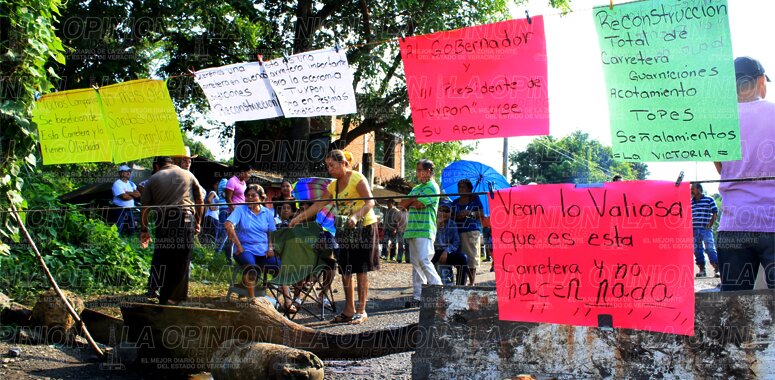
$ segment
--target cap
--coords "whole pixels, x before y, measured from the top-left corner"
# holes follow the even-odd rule
[[[760,62],[750,57],[739,57],[735,59],[734,64],[735,69],[736,79],[747,78],[756,78],[763,75],[769,83],[770,79],[765,75],[765,71],[763,67]]]
[[[129,166],[125,165],[121,165],[118,170],[119,172],[130,171],[132,170]]]
[[[192,159],[198,157],[198,155],[191,155],[191,152],[190,147],[186,146],[185,147],[185,154],[183,155],[177,155],[172,157],[181,158],[190,158]]]

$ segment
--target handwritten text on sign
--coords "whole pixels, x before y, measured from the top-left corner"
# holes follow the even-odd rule
[[[726,1],[672,1],[655,2],[647,1],[618,5],[611,11],[608,6],[593,9],[593,16],[598,33],[607,90],[614,155],[618,159],[628,161],[727,161],[740,159],[740,145],[735,80]]]
[[[107,133],[110,137],[114,162],[123,162],[151,156],[176,155],[185,153],[180,127],[176,113],[164,81],[142,79],[99,88],[99,93],[101,98]]]
[[[493,232],[495,267],[500,319],[507,320],[637,329],[688,335],[694,335],[694,315],[693,245],[689,185],[652,181],[607,182],[602,188],[577,188],[573,185],[552,185],[524,186],[498,191],[491,205],[491,224]]]
[[[514,20],[408,38],[399,40],[412,114],[416,141],[420,143],[531,135],[545,135],[549,133],[549,122],[546,46],[543,17],[533,17],[530,24],[525,20]]]
[[[216,119],[225,123],[232,123],[236,121],[264,119],[278,117],[283,115],[279,102],[275,96],[262,65],[257,62],[250,62],[200,70],[195,73],[195,80],[203,90],[208,100],[213,115]]]
[[[349,114],[357,112],[355,96],[353,86],[353,77],[350,71],[344,50],[330,49],[324,49],[302,53],[285,58],[277,59],[263,63],[272,87],[277,95],[284,113],[286,117],[302,117]]]
[[[37,124],[43,160],[46,165],[72,163],[95,162],[111,162],[111,154],[108,139],[104,127],[103,118],[97,94],[94,89],[84,89],[59,92],[43,96],[36,103],[36,107],[33,112],[33,120]]]

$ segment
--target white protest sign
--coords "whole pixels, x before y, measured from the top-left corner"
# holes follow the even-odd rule
[[[286,117],[302,117],[349,114],[357,112],[353,83],[353,78],[343,49],[336,50],[332,48],[301,53],[285,58],[280,58],[264,63],[270,82],[279,100]]]
[[[268,81],[267,76],[261,64],[257,62],[248,62],[201,70],[195,73],[195,80],[203,90],[209,102],[212,113],[217,120],[227,123],[232,123],[236,121],[265,119],[277,117],[283,115],[280,105]]]

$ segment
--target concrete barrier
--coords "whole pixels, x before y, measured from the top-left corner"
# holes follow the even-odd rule
[[[606,330],[590,327],[503,321],[498,320],[497,296],[494,288],[425,287],[423,291],[424,304],[420,312],[420,332],[416,351],[413,357],[413,379],[510,379],[519,374],[531,374],[537,378],[578,379],[775,379],[775,291],[771,290],[696,294],[695,337],[625,329]]]

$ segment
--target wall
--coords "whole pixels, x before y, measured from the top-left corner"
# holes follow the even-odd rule
[[[413,379],[501,379],[512,378],[519,374],[531,374],[537,378],[578,379],[616,378],[637,379],[736,379],[775,378],[775,348],[773,318],[775,311],[775,290],[716,293],[696,293],[695,337],[624,329],[606,330],[590,327],[498,321],[497,297],[494,288],[474,288],[426,287],[423,291],[424,304],[420,312],[420,327],[425,333],[413,357]]]

